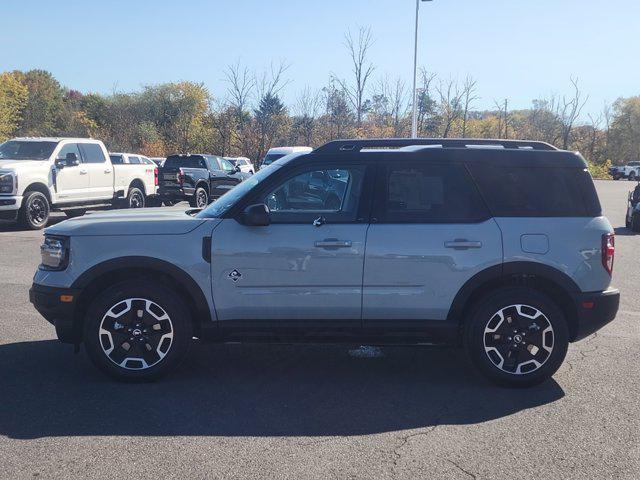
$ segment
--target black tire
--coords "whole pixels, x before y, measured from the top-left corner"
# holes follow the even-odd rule
[[[128,193],[126,200],[125,208],[144,208],[146,203],[146,199],[144,193],[140,188],[136,187],[130,187]]]
[[[632,216],[631,225],[631,230],[636,233],[640,232],[640,214],[636,213],[635,212]]]
[[[48,224],[51,208],[47,196],[41,192],[37,191],[30,191],[25,193],[21,207],[18,213],[18,222],[23,228],[31,230],[38,230],[43,228]]]
[[[635,181],[636,177],[636,173],[633,171],[631,172],[630,172],[627,178],[630,181]]]
[[[488,379],[500,385],[510,387],[529,387],[540,383],[550,378],[558,369],[566,356],[568,345],[568,328],[566,320],[560,308],[547,296],[535,290],[524,287],[508,287],[496,291],[478,303],[471,313],[471,317],[465,327],[465,347],[472,362]],[[543,315],[537,316],[536,310]],[[529,318],[536,315],[536,319]]]
[[[209,195],[206,189],[202,186],[198,186],[195,191],[193,195],[189,200],[190,206],[194,208],[205,208],[209,203]]]
[[[86,213],[86,209],[75,209],[73,210],[66,210],[64,211],[65,215],[69,218],[74,218],[82,216]]]
[[[97,296],[90,305],[85,316],[83,337],[86,350],[90,359],[101,371],[119,381],[140,382],[157,380],[179,365],[187,353],[193,336],[193,325],[186,306],[180,297],[170,290],[151,280],[128,281],[117,284]]]
[[[632,222],[627,218],[629,217],[625,216],[625,226],[627,229],[631,229],[632,225]]]

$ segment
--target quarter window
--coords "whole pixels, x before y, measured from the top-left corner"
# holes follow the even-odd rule
[[[86,163],[105,163],[106,159],[102,149],[99,144],[84,143],[78,145],[83,155],[83,161]]]
[[[464,166],[456,164],[442,165],[419,163],[412,164],[399,163],[383,168],[382,182],[380,186],[375,217],[378,222],[387,223],[474,223],[486,219],[489,215],[473,182],[469,177]]]
[[[137,156],[129,156],[128,159],[130,164],[140,164],[141,162],[139,157]]]

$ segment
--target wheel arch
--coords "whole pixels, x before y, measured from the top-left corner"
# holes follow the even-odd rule
[[[204,325],[211,327],[215,325],[204,293],[195,280],[183,269],[163,260],[149,257],[129,256],[103,262],[92,267],[75,280],[71,287],[80,292],[74,318],[74,330],[81,339],[82,326],[86,312],[92,299],[100,292],[112,285],[119,282],[136,278],[150,278],[163,284],[179,295],[188,307],[193,324],[195,335],[200,336]]]
[[[456,295],[452,304],[447,320],[456,323],[462,328],[477,303],[489,293],[499,288],[513,286],[525,286],[540,291],[552,299],[562,311],[567,321],[570,340],[575,339],[578,331],[578,315],[575,303],[572,298],[572,294],[579,293],[581,288],[565,273],[553,267],[536,262],[518,261],[492,266],[478,273],[466,282]]]
[[[195,190],[200,187],[202,187],[207,191],[207,195],[211,196],[210,195],[211,189],[209,184],[205,179],[201,179],[196,182],[194,189],[194,193],[195,195]]]
[[[49,202],[50,206],[52,206],[52,199],[51,192],[48,186],[41,182],[35,182],[31,183],[24,189],[23,196],[28,192],[33,191],[37,191],[44,194]]]
[[[134,188],[139,188],[142,192],[145,197],[147,195],[144,183],[141,179],[137,178],[136,178],[131,181],[131,182],[128,187],[127,194],[128,195],[131,189]]]

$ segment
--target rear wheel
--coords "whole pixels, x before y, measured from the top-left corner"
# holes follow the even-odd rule
[[[46,195],[38,191],[28,191],[23,198],[23,202],[18,214],[18,223],[24,228],[32,230],[38,230],[44,228],[48,222],[50,214],[50,205]]]
[[[187,352],[193,336],[191,320],[186,306],[175,293],[152,281],[128,281],[113,286],[97,297],[90,306],[85,317],[84,332],[84,341],[87,352],[92,361],[100,370],[118,380],[125,381],[150,381],[161,377],[177,366],[183,359]]]
[[[503,288],[490,295],[480,302],[474,310],[465,331],[465,343],[467,351],[473,363],[487,378],[501,385],[511,387],[525,387],[537,384],[551,377],[561,365],[566,355],[568,344],[568,330],[565,317],[557,305],[545,295],[535,290],[523,287]]]
[[[129,190],[126,201],[126,208],[145,208],[145,196],[142,190],[136,187],[131,187]]]
[[[631,228],[633,232],[640,232],[640,214],[636,213],[634,213],[632,217],[631,224]]]
[[[209,195],[207,191],[204,187],[200,186],[196,188],[193,196],[189,199],[190,206],[197,208],[204,208],[208,205],[209,201]]]

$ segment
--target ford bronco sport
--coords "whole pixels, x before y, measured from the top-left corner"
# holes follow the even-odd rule
[[[491,380],[509,386],[529,386],[550,378],[563,362],[569,344],[591,334],[616,317],[620,293],[610,285],[614,258],[613,228],[603,215],[594,185],[582,156],[540,142],[447,139],[335,140],[309,153],[288,155],[261,170],[203,210],[180,211],[154,210],[113,212],[65,221],[46,230],[40,265],[30,293],[31,302],[55,328],[60,341],[84,346],[90,358],[101,370],[120,380],[148,380],[160,377],[181,362],[193,337],[217,341],[338,342],[361,344],[437,344],[464,345],[474,365]]]

